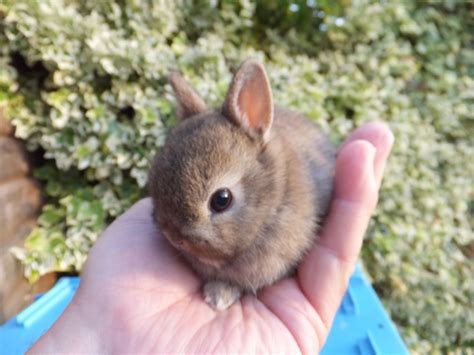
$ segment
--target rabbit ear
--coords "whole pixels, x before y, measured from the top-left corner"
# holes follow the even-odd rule
[[[234,77],[229,89],[223,108],[223,112],[226,117],[243,129],[253,138],[261,138],[265,141],[268,140],[270,130],[273,119],[273,108],[271,88],[264,68],[257,60],[249,59],[244,62],[238,70]]]
[[[182,120],[207,110],[206,104],[183,77],[180,73],[176,72],[171,72],[169,75],[169,81],[173,89],[174,93],[177,103],[177,109],[178,117]]]

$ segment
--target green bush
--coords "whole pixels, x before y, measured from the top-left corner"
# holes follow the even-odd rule
[[[144,194],[149,159],[158,150],[174,120],[174,104],[165,77],[170,68],[179,68],[210,104],[220,102],[236,65],[249,55],[261,58],[266,64],[278,104],[298,110],[319,123],[338,143],[355,127],[371,119],[388,121],[397,139],[385,178],[379,206],[363,248],[363,259],[374,284],[410,347],[417,352],[473,351],[474,343],[474,272],[473,199],[474,153],[473,4],[452,1],[440,2],[292,1],[202,1],[192,2],[167,0],[155,1],[3,0],[0,6],[0,102],[16,126],[16,136],[26,140],[29,149],[43,157],[34,173],[44,184],[46,203],[37,226],[22,249],[15,250],[31,280],[49,271],[80,271],[89,249],[105,226]]]

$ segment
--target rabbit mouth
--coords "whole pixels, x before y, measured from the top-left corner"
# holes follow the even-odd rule
[[[215,268],[219,268],[225,265],[225,260],[222,258],[214,256],[210,256],[209,253],[205,253],[197,251],[196,249],[191,246],[184,247],[182,245],[179,249],[186,254],[201,263],[207,266],[210,266]]]
[[[210,253],[208,252],[204,252],[200,250],[195,250],[197,249],[192,247],[194,246],[190,246],[184,250],[187,254],[188,254],[204,265],[211,266],[217,268],[222,267],[225,263],[225,259],[222,258],[214,255],[210,255]]]
[[[189,240],[185,237],[181,235],[177,236],[175,234],[175,238],[170,238],[171,244],[178,250],[205,265],[210,266],[217,268],[222,267],[225,263],[225,257],[222,255],[215,255],[217,254],[212,252],[214,248],[208,244],[195,243]]]
[[[217,268],[219,268],[223,266],[224,265],[224,261],[222,260],[209,258],[201,256],[195,256],[197,260],[203,264]]]

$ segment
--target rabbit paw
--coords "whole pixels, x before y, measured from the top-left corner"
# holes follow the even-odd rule
[[[239,288],[224,282],[216,281],[209,282],[203,287],[204,300],[215,309],[219,311],[225,310],[238,300],[240,298],[241,292]]]

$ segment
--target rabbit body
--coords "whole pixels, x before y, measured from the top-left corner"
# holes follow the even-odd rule
[[[206,301],[217,309],[225,309],[237,300],[242,292],[256,293],[260,288],[271,284],[293,272],[298,264],[313,244],[321,220],[327,212],[332,192],[335,158],[335,151],[328,138],[321,133],[314,124],[298,114],[284,109],[274,108],[269,84],[262,66],[251,60],[244,63],[236,75],[223,107],[211,112],[180,76],[172,78],[182,120],[169,135],[165,145],[153,163],[149,179],[150,194],[154,202],[154,217],[165,236],[206,283],[203,292]],[[214,211],[210,204],[215,192],[225,187],[232,197],[230,205],[223,211]]]

